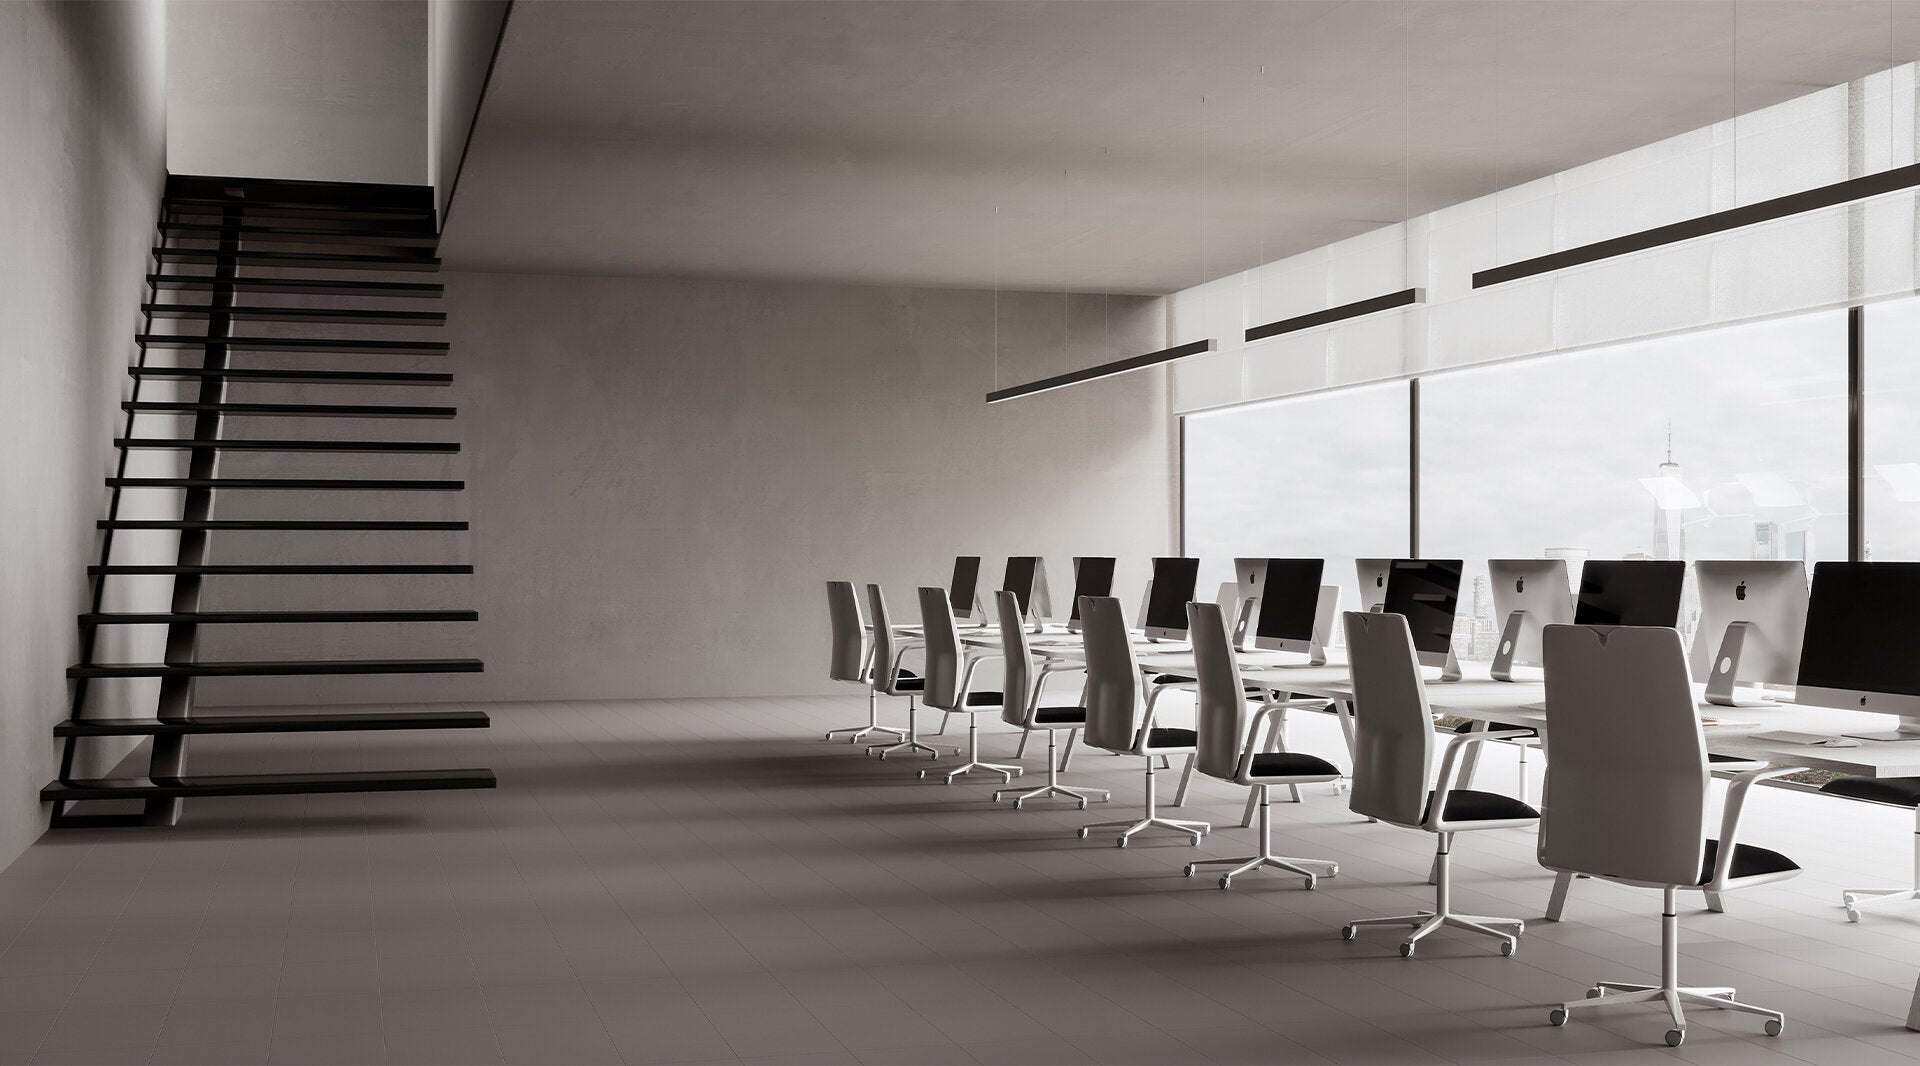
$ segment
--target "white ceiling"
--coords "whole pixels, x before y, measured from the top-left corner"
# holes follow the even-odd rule
[[[1500,0],[1267,2],[998,0],[952,3],[518,0],[449,216],[442,254],[455,270],[696,276],[1129,293],[1167,293],[1920,57],[1920,3]]]

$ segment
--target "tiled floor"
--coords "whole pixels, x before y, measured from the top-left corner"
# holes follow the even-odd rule
[[[1341,941],[1342,919],[1423,907],[1430,839],[1357,819],[1322,785],[1275,811],[1282,851],[1339,859],[1342,873],[1309,893],[1292,876],[1248,876],[1228,892],[1179,873],[1187,858],[1249,851],[1236,790],[1203,782],[1185,813],[1213,820],[1217,831],[1198,850],[1165,835],[1116,850],[1107,836],[1076,840],[1081,822],[1123,816],[1139,802],[1138,761],[1081,752],[1072,777],[1116,790],[1116,803],[1084,814],[1058,802],[1019,812],[987,803],[990,782],[920,783],[907,763],[868,759],[818,733],[864,716],[862,698],[496,705],[490,732],[223,739],[201,744],[196,769],[492,765],[501,775],[497,792],[203,801],[172,831],[69,832],[44,839],[0,878],[0,1060],[25,1062],[470,1063],[859,1062],[863,1063],[1506,1062],[1878,1063],[1920,1059],[1920,1035],[1901,1028],[1920,956],[1920,906],[1848,926],[1836,902],[1841,883],[1899,883],[1909,875],[1911,823],[1906,813],[1768,789],[1749,808],[1749,839],[1792,854],[1809,873],[1735,896],[1722,916],[1686,899],[1684,973],[1690,983],[1736,985],[1745,998],[1789,1012],[1788,1033],[1768,1040],[1748,1018],[1696,1015],[1685,1047],[1665,1049],[1659,1012],[1631,1007],[1550,1028],[1543,1006],[1603,978],[1633,980],[1657,966],[1657,894],[1583,882],[1565,923],[1530,923],[1517,958],[1500,958],[1486,941],[1441,933],[1404,961],[1389,930]],[[1506,830],[1463,837],[1455,852],[1462,906],[1486,913],[1540,916],[1551,879],[1534,864],[1531,833]],[[1330,721],[1310,716],[1296,727],[1296,746],[1345,760]],[[1483,771],[1485,787],[1512,787],[1512,754],[1497,751]]]

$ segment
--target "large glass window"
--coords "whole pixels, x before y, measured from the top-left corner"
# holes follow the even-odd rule
[[[1911,299],[1869,306],[1866,310],[1865,445],[1865,513],[1867,558],[1882,560],[1920,560],[1920,299]]]
[[[1183,457],[1184,551],[1202,561],[1199,596],[1210,599],[1220,583],[1232,580],[1234,557],[1320,557],[1328,560],[1326,582],[1340,585],[1342,609],[1352,609],[1359,603],[1354,558],[1403,556],[1408,550],[1409,466],[1408,385],[1398,382],[1186,416]]]
[[[1484,560],[1564,554],[1574,572],[1583,558],[1728,559],[1772,558],[1837,559],[1846,558],[1846,312],[1835,310],[1423,378],[1421,388],[1421,549],[1424,556],[1466,558],[1455,650],[1465,658],[1491,659],[1498,633]],[[1698,602],[1690,583],[1681,616],[1683,635],[1690,639]],[[1920,430],[1904,428],[1906,462],[1920,464]],[[1920,476],[1902,521],[1911,535],[1920,512]],[[1920,416],[1920,395],[1909,391],[1904,427]]]

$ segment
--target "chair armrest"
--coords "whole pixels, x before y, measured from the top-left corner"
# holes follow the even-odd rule
[[[1747,796],[1752,787],[1758,782],[1805,771],[1806,767],[1789,767],[1774,769],[1761,769],[1739,774],[1729,782],[1723,810],[1723,816],[1714,870],[1708,884],[1713,885],[1723,884],[1730,870],[1736,846],[1737,834]]]
[[[1298,707],[1329,705],[1333,701],[1317,698],[1268,701],[1257,710],[1249,728],[1236,768],[1236,777],[1244,778],[1249,774],[1253,757],[1257,754],[1286,751],[1279,729],[1288,710]],[[1266,740],[1262,739],[1262,730],[1267,730]]]
[[[1460,753],[1467,745],[1530,735],[1531,730],[1489,730],[1453,735],[1447,743],[1425,821],[1428,829],[1442,817],[1459,770]]]

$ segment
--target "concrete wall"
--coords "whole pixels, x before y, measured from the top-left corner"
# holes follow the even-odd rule
[[[350,588],[320,578],[298,602],[347,606],[478,606],[482,622],[370,634],[369,627],[271,627],[288,632],[210,634],[204,656],[479,654],[488,664],[483,676],[304,679],[220,679],[202,683],[206,703],[653,697],[827,692],[825,581],[884,582],[897,616],[915,616],[914,586],[946,583],[956,553],[981,554],[995,583],[1005,554],[1044,553],[1064,609],[1074,554],[1112,554],[1125,560],[1120,588],[1137,598],[1151,556],[1172,546],[1174,454],[1162,369],[990,407],[982,399],[989,389],[1160,347],[1165,326],[1160,299],[740,282],[452,274],[447,302],[462,460],[423,459],[416,476],[465,472],[472,486],[465,505],[413,499],[385,504],[416,518],[471,509],[477,578],[431,578]],[[388,557],[437,559],[454,544],[428,533],[385,542]],[[377,513],[329,500],[335,513]]]
[[[77,659],[76,615],[87,607],[85,568],[98,548],[94,522],[105,514],[104,477],[112,473],[122,399],[165,175],[165,13],[159,0],[89,3],[31,1],[0,4],[0,230],[0,423],[8,427],[9,445],[0,451],[0,866],[10,862],[45,826],[37,791],[57,772],[52,726],[68,715],[70,692],[63,671]],[[102,651],[109,655],[140,655],[134,638]],[[99,766],[126,749],[101,746]]]
[[[428,0],[428,68],[429,180],[436,188],[436,202],[444,224],[446,211],[500,35],[512,0]]]
[[[173,173],[417,184],[427,183],[427,4],[420,0],[169,0],[168,164]]]

